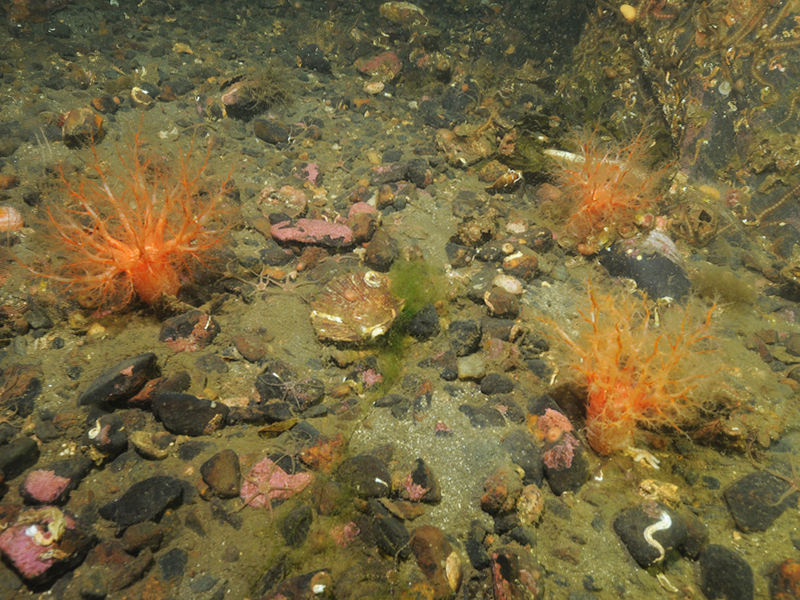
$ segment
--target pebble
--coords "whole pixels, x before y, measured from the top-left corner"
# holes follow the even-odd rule
[[[514,387],[513,381],[507,376],[497,373],[489,373],[482,378],[480,382],[480,392],[487,395],[501,394],[510,393]]]
[[[298,51],[298,63],[301,67],[324,74],[332,74],[331,66],[322,49],[317,44],[307,44]]]
[[[135,483],[119,498],[100,507],[99,514],[105,519],[113,522],[122,528],[149,520],[158,520],[165,510],[169,507],[176,507],[182,503],[183,495],[183,482],[176,478],[164,475],[158,475]]]
[[[442,498],[441,489],[437,479],[432,471],[422,458],[418,458],[411,472],[401,485],[400,489],[402,497],[414,501],[419,501],[429,503],[439,503]]]
[[[88,405],[92,406],[122,403],[135,395],[144,385],[147,381],[160,376],[160,371],[157,364],[157,359],[154,353],[148,352],[125,360],[118,363],[101,373],[79,397],[78,402],[80,406]]]
[[[138,454],[147,459],[152,460],[164,460],[169,454],[169,446],[175,437],[165,432],[152,433],[144,430],[136,430],[131,433],[129,437],[130,444],[136,449]]]
[[[707,598],[711,598],[723,600],[752,600],[754,596],[754,582],[752,568],[740,555],[723,546],[712,544],[707,547],[700,556],[699,560],[701,581],[700,588]]]
[[[523,483],[541,486],[543,482],[543,468],[541,448],[533,442],[532,438],[526,429],[515,429],[504,437],[501,443],[502,447],[509,456],[512,462],[523,470]]]
[[[167,581],[178,579],[183,576],[188,560],[188,553],[181,548],[172,548],[163,554],[158,558],[157,563],[163,579]]]
[[[86,443],[96,450],[105,458],[112,458],[118,455],[127,449],[128,445],[128,433],[122,418],[119,414],[113,413],[101,415],[87,431],[85,437]]]
[[[362,454],[345,459],[336,470],[336,480],[352,490],[360,498],[372,498],[389,496],[391,489],[391,475],[383,462],[375,456],[368,454]]]
[[[448,598],[453,590],[451,589],[446,572],[446,562],[453,549],[442,531],[437,527],[430,525],[423,525],[414,529],[411,535],[409,545],[419,567],[426,577],[433,589],[434,598]]]
[[[383,272],[387,272],[399,255],[399,251],[397,243],[389,234],[382,229],[379,229],[365,246],[364,261],[365,265],[377,271]]]
[[[454,353],[459,357],[470,355],[477,351],[480,345],[481,337],[481,327],[479,322],[463,320],[458,320],[450,323],[448,330],[449,344]]]
[[[427,304],[415,313],[406,326],[406,332],[419,341],[423,341],[435,336],[440,332],[440,324],[438,312],[433,304]]]
[[[620,538],[636,562],[643,568],[648,568],[662,561],[670,550],[683,544],[687,535],[686,525],[682,517],[676,512],[664,505],[656,502],[651,502],[641,506],[624,509],[616,517],[613,524],[614,530]]]
[[[403,522],[392,514],[377,500],[371,499],[368,504],[372,517],[362,526],[359,522],[359,529],[363,532],[367,531],[371,532],[376,546],[382,554],[394,558],[407,559],[410,555],[410,535]]]
[[[254,135],[259,139],[269,144],[276,145],[283,145],[287,143],[291,135],[291,131],[290,127],[274,119],[254,119],[252,123]]]
[[[748,474],[731,484],[723,493],[727,506],[738,528],[743,532],[766,531],[773,523],[789,507],[797,505],[800,494],[797,490],[791,492],[791,483],[764,470]]]
[[[237,454],[232,449],[225,449],[215,454],[201,465],[200,470],[203,480],[214,492],[218,496],[222,498],[231,498],[239,496],[241,484],[241,469]]]
[[[484,295],[483,300],[489,310],[489,314],[494,317],[511,318],[515,318],[519,315],[520,307],[520,303],[519,296],[499,287],[491,287]]]
[[[513,544],[499,548],[491,554],[491,566],[492,582],[494,590],[500,590],[500,594],[495,595],[495,600],[539,600],[544,597],[544,571],[533,559],[532,550]]]
[[[52,463],[28,472],[24,480],[20,485],[20,494],[27,503],[34,504],[63,504],[68,498],[70,493],[88,473],[93,463],[88,458],[71,458]]]
[[[509,513],[514,510],[523,488],[522,479],[517,471],[509,466],[502,466],[497,469],[483,483],[484,493],[481,497],[480,504],[482,510],[494,516]]]
[[[503,427],[506,423],[505,418],[494,406],[480,406],[478,407],[465,404],[458,407],[459,411],[466,415],[470,421],[471,427],[480,428],[488,426],[497,427]]]
[[[3,481],[7,481],[16,477],[29,468],[36,464],[40,455],[40,451],[37,444],[33,439],[26,437],[20,437],[0,447],[0,472]]]
[[[300,504],[292,509],[284,518],[279,525],[279,530],[283,538],[289,546],[297,548],[303,544],[308,536],[313,520],[313,511],[311,507],[304,504]]]
[[[485,358],[480,354],[476,353],[468,356],[462,356],[457,359],[457,375],[459,380],[479,380],[485,376],[487,366]]]
[[[151,405],[153,413],[169,432],[176,434],[194,436],[207,435],[224,427],[229,410],[227,406],[221,403],[200,398],[190,394],[169,392],[156,394]]]
[[[214,339],[220,331],[218,323],[209,315],[199,310],[193,310],[167,319],[163,323],[159,335],[159,341],[165,342],[173,351],[178,352],[184,351],[193,352],[207,347]]]

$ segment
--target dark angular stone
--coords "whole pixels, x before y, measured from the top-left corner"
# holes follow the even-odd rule
[[[288,545],[294,547],[299,547],[304,543],[308,535],[313,519],[313,511],[311,507],[307,505],[299,505],[292,510],[286,516],[280,525],[280,531],[282,536]]]
[[[183,576],[188,560],[188,553],[184,550],[180,548],[172,548],[161,556],[157,561],[162,575],[163,579],[169,581]]]
[[[37,443],[31,438],[20,438],[0,447],[0,472],[4,481],[13,479],[30,467],[37,463],[40,453]]]
[[[611,275],[633,279],[639,288],[647,293],[649,297],[656,298],[669,297],[681,302],[688,295],[691,284],[683,268],[665,256],[659,254],[635,252],[627,252],[625,244],[615,243],[611,247],[600,252],[599,261]]]
[[[685,541],[687,534],[687,529],[683,518],[673,510],[659,503],[652,502],[642,506],[625,509],[618,514],[614,521],[614,530],[625,545],[631,555],[642,568],[647,568],[662,561],[670,550],[679,546]],[[649,529],[658,523],[657,528]]]
[[[434,304],[427,304],[420,309],[409,321],[406,327],[406,331],[415,338],[420,341],[428,339],[438,334],[440,330],[439,317]]]
[[[168,318],[163,323],[159,335],[159,341],[165,342],[175,352],[187,351],[192,352],[207,347],[214,339],[221,329],[216,321],[209,315],[199,310],[191,310],[185,313]]]
[[[225,426],[229,408],[221,403],[199,398],[190,394],[176,393],[160,393],[153,399],[152,408],[154,414],[163,424],[166,429],[172,433],[192,436],[207,435]]]
[[[159,377],[160,373],[154,353],[144,353],[118,363],[101,374],[78,399],[78,405],[92,405],[111,404],[123,402],[136,394],[148,380]]]
[[[541,486],[543,481],[543,474],[542,455],[541,448],[534,443],[530,434],[526,430],[520,429],[515,429],[503,438],[501,445],[515,464],[522,468],[524,472],[523,481],[524,485],[533,484]]]
[[[387,233],[382,228],[373,235],[371,239],[365,246],[364,263],[371,268],[377,271],[386,272],[399,255],[399,251],[396,241]]]
[[[376,546],[384,555],[395,558],[407,559],[410,555],[410,534],[401,520],[395,517],[375,499],[369,501],[369,506],[372,512],[371,524]]]
[[[472,426],[478,428],[489,426],[493,426],[497,427],[505,425],[505,420],[503,416],[498,410],[491,406],[473,406],[465,404],[458,407],[459,411],[465,414],[469,419]]]
[[[86,442],[108,457],[112,458],[118,455],[127,449],[128,445],[128,439],[127,430],[121,416],[116,413],[101,415],[85,434]]]
[[[481,328],[479,322],[471,321],[462,320],[458,321],[453,321],[448,328],[448,336],[450,341],[450,345],[456,356],[466,356],[473,353],[479,349],[481,337]]]
[[[741,478],[729,486],[723,493],[729,510],[738,528],[744,532],[765,531],[788,507],[797,505],[800,494],[797,490],[791,492],[791,484],[786,480],[766,471],[756,471]]]
[[[330,64],[323,51],[317,44],[307,44],[298,51],[298,60],[300,65],[304,68],[326,74],[332,73]]]
[[[513,381],[507,376],[497,373],[489,373],[480,382],[480,392],[487,395],[510,393],[514,387]]]
[[[202,478],[219,497],[226,498],[231,498],[239,495],[241,483],[241,472],[239,460],[237,455],[232,449],[226,449],[217,453],[201,465],[200,470]]]
[[[169,476],[162,475],[152,477],[135,483],[119,498],[103,506],[99,510],[100,516],[115,523],[121,527],[125,527],[148,520],[158,520],[166,508],[177,506],[182,502],[183,492],[183,485],[180,480]]]
[[[701,589],[707,598],[730,600],[752,600],[754,596],[754,586],[753,573],[749,564],[738,554],[722,546],[711,544],[700,556],[699,561],[700,567]]]

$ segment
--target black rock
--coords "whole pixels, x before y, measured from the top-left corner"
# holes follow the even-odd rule
[[[156,360],[156,354],[148,352],[122,361],[102,373],[77,400],[79,405],[90,405],[111,404],[123,402],[136,394],[148,380],[161,376]]]
[[[87,444],[92,446],[105,456],[111,458],[115,457],[127,449],[128,443],[127,429],[121,416],[115,413],[101,415],[87,431],[85,436]]]
[[[566,431],[555,442],[546,442],[542,454],[545,478],[554,494],[559,495],[567,491],[577,491],[587,480],[589,476],[588,469],[588,462],[586,458],[583,443],[570,432]]]
[[[510,393],[514,387],[513,381],[507,376],[497,373],[489,373],[480,381],[480,392],[487,395]]]
[[[157,520],[168,507],[176,507],[182,502],[183,492],[183,485],[180,480],[169,476],[159,475],[135,483],[119,498],[103,506],[99,510],[100,516],[115,523],[121,527],[125,527],[148,520]]]
[[[176,352],[185,351],[194,351],[204,348],[210,344],[219,332],[220,328],[216,321],[209,315],[199,310],[191,310],[185,313],[168,318],[163,322],[158,339],[166,344]]]
[[[478,428],[489,426],[502,426],[506,423],[504,417],[497,409],[492,406],[474,406],[465,404],[458,407],[459,411],[465,414],[469,419],[472,426]]]
[[[416,158],[409,160],[406,166],[406,178],[419,188],[424,188],[428,185],[433,182],[433,173],[427,160],[420,158]]]
[[[351,489],[359,498],[387,497],[391,490],[391,478],[387,468],[382,461],[373,455],[361,454],[344,460],[339,466],[336,472],[336,479]]]
[[[330,64],[323,51],[320,47],[315,44],[308,44],[299,50],[298,55],[298,63],[304,68],[326,74],[332,73]]]
[[[600,252],[599,261],[611,275],[633,279],[639,288],[644,291],[652,298],[670,297],[678,301],[685,299],[690,289],[691,284],[684,270],[680,265],[661,254],[631,251],[625,243],[615,243],[611,247]]]
[[[375,543],[378,548],[384,555],[395,558],[407,559],[410,555],[410,534],[401,520],[394,516],[377,500],[371,499],[368,504],[372,514],[370,524]]]
[[[786,480],[766,471],[756,471],[741,478],[729,486],[723,493],[729,510],[738,528],[744,532],[765,531],[788,507],[797,505],[800,494],[796,489],[792,491],[792,485]]]
[[[20,438],[0,447],[0,473],[4,482],[13,479],[30,467],[36,464],[40,455],[40,451],[36,442],[29,437]]]
[[[253,131],[255,136],[264,142],[275,145],[281,145],[287,143],[290,137],[291,129],[286,125],[273,119],[255,119],[253,122]]]
[[[625,509],[618,514],[614,521],[613,528],[624,544],[633,558],[644,569],[662,561],[670,550],[683,544],[687,536],[687,529],[683,518],[673,510],[659,503],[653,502],[639,507]]]
[[[157,394],[153,400],[152,405],[153,413],[163,424],[166,429],[172,433],[192,436],[207,435],[225,426],[229,408],[221,403],[199,398],[190,394],[166,392]]]
[[[380,229],[373,235],[371,239],[365,246],[364,263],[374,270],[384,272],[388,271],[392,264],[397,258],[399,254],[399,250],[396,242],[385,230]]]
[[[420,309],[409,321],[406,327],[406,331],[415,338],[420,341],[428,339],[438,334],[440,329],[438,312],[433,304],[427,304]]]
[[[523,478],[524,485],[535,484],[541,487],[543,480],[543,469],[541,448],[533,442],[531,435],[525,429],[515,429],[503,438],[501,444],[503,448],[508,454],[513,463],[522,468],[524,473]]]
[[[467,266],[472,263],[475,255],[475,250],[472,248],[451,242],[445,244],[445,249],[450,265],[454,268],[461,268]]]
[[[179,578],[184,574],[186,565],[188,561],[188,553],[184,550],[180,548],[172,548],[159,557],[157,562],[164,580],[168,581],[174,579]]]
[[[491,570],[494,589],[508,590],[506,597],[514,599],[522,599],[539,600],[544,598],[544,569],[535,563],[531,549],[514,544],[509,544],[508,546],[499,548],[491,554]]]
[[[480,521],[474,520],[471,524],[470,529],[465,542],[465,550],[472,566],[479,571],[487,568],[490,564],[490,558],[488,553],[484,544],[484,539],[488,532]]]
[[[26,502],[34,504],[61,504],[66,501],[70,493],[88,473],[91,468],[92,462],[86,458],[79,457],[58,461],[31,471],[26,476],[20,487],[20,494]]]
[[[473,353],[479,349],[481,337],[481,328],[479,323],[475,321],[459,320],[461,321],[453,321],[448,328],[448,336],[450,341],[450,345],[456,356],[465,356]]]
[[[438,481],[429,466],[424,462],[422,458],[417,458],[415,466],[410,475],[410,483],[428,491],[421,496],[420,501],[431,503],[437,503],[441,501],[441,490]]]
[[[713,544],[708,546],[699,558],[701,583],[700,588],[707,598],[730,600],[752,600],[754,596],[754,583],[752,570],[749,564],[739,555],[725,547]]]
[[[311,507],[307,505],[302,504],[297,506],[287,514],[281,523],[279,528],[282,536],[289,546],[298,547],[302,545],[308,536],[313,519],[313,512]]]

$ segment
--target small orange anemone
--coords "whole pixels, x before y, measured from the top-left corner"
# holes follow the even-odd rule
[[[599,296],[590,288],[588,310],[581,311],[582,321],[577,337],[570,336],[557,324],[549,322],[558,338],[565,342],[572,354],[572,361],[569,366],[586,388],[586,431],[589,444],[599,454],[606,455],[631,447],[637,427],[657,428],[670,426],[678,430],[696,420],[705,401],[701,395],[695,393],[700,383],[717,373],[704,355],[714,351],[709,345],[713,306],[698,323],[688,309],[674,306],[662,311],[656,324],[646,299],[620,295]]]
[[[119,155],[119,168],[112,172],[103,168],[93,147],[94,163],[91,168],[97,178],[82,177],[76,182],[70,181],[62,170],[61,179],[68,194],[66,208],[49,206],[46,210],[56,251],[63,254],[64,262],[54,273],[39,273],[63,283],[83,306],[115,310],[126,306],[137,297],[150,305],[164,296],[174,296],[185,279],[191,277],[193,268],[224,240],[226,229],[212,226],[220,211],[220,201],[224,191],[225,183],[214,193],[208,194],[200,181],[207,164],[208,157],[198,166],[190,165],[191,151],[180,155],[176,169],[157,167],[154,163],[140,157],[140,136],[136,135],[128,160]]]
[[[647,151],[645,139],[640,136],[625,147],[602,147],[593,138],[581,144],[580,152],[570,160],[561,160],[556,177],[571,204],[570,213],[564,231],[581,245],[588,242],[593,249],[611,242],[617,233],[634,228],[637,220],[656,205],[660,199],[657,189],[663,175],[662,171],[654,172],[647,168]]]

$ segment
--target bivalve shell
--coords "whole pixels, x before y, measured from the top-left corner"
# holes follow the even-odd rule
[[[317,337],[322,340],[357,343],[372,340],[387,332],[402,309],[403,302],[392,294],[388,277],[373,271],[366,271],[347,274],[333,279],[311,304],[312,311],[310,315]]]

